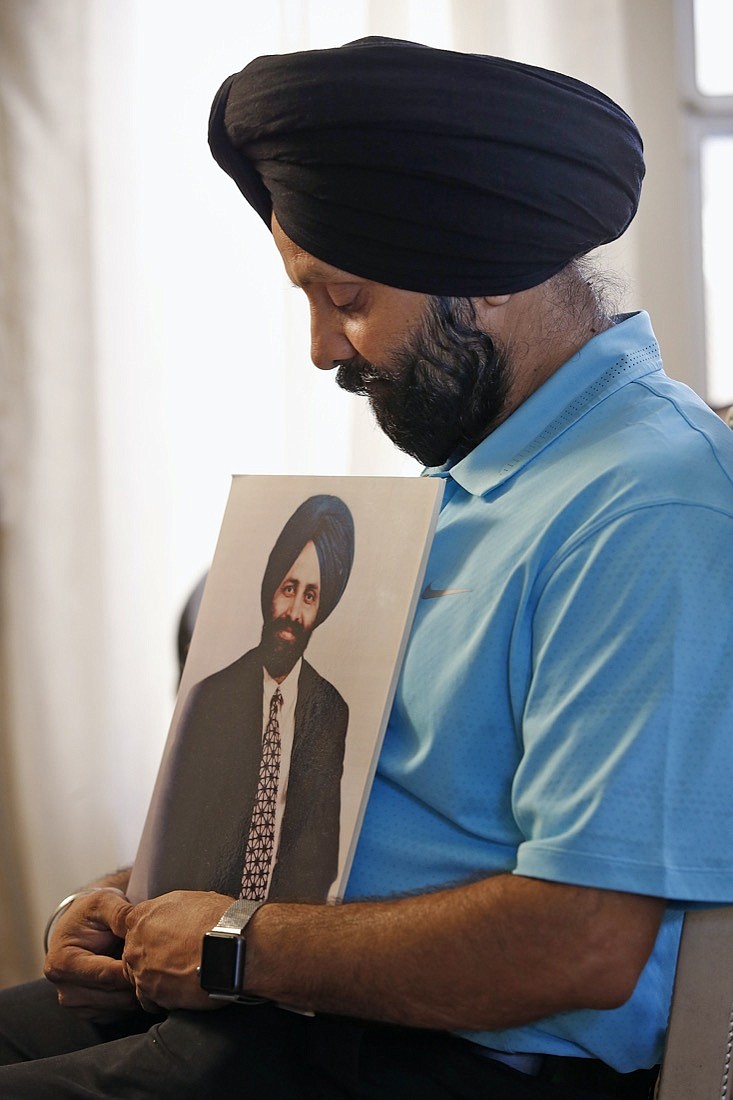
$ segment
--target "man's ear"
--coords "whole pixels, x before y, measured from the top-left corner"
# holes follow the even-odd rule
[[[503,314],[503,310],[514,296],[510,294],[502,295],[485,295],[472,298],[472,302],[476,320],[480,328],[487,332],[491,333],[495,331],[497,323],[501,321]]]
[[[502,295],[490,295],[482,296],[474,300],[477,303],[485,303],[486,306],[491,307],[505,306],[512,296],[511,294],[504,294]]]

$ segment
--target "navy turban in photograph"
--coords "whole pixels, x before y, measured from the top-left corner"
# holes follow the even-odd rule
[[[300,505],[286,523],[270,554],[263,579],[261,591],[262,617],[269,618],[274,593],[308,542],[313,540],[319,562],[321,578],[319,607],[314,627],[326,619],[340,600],[350,575],[354,554],[354,523],[350,510],[340,498],[332,495],[320,494],[309,498]]]
[[[540,284],[576,257],[621,235],[636,213],[644,170],[642,142],[634,123],[622,109],[598,90],[568,76],[501,58],[448,51],[385,38],[368,38],[337,48],[257,58],[223,84],[212,106],[209,135],[212,153],[269,227],[273,210],[284,232],[301,248],[337,268],[390,286],[437,295],[466,296],[509,293]]]

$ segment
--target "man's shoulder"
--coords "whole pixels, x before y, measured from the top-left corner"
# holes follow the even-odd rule
[[[327,705],[332,707],[343,708],[344,712],[348,710],[347,705],[339,692],[334,685],[319,673],[307,660],[303,659],[298,684],[299,692],[308,697],[318,697]]]
[[[242,655],[229,664],[207,675],[193,685],[190,692],[191,697],[221,692],[226,689],[228,685],[241,685],[243,681],[262,673],[262,665],[256,647]]]
[[[620,397],[615,417],[609,406],[607,425],[613,425],[614,435],[606,440],[607,469],[626,473],[630,484],[647,493],[652,500],[661,499],[707,505],[729,505],[733,474],[733,432],[686,386],[659,372],[638,382]]]

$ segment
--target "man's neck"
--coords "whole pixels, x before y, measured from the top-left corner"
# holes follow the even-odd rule
[[[589,341],[613,325],[613,320],[605,315],[592,289],[578,278],[574,283],[563,271],[557,276],[536,287],[511,295],[506,304],[486,315],[487,330],[504,349],[512,369],[513,377],[501,421],[506,419]]]

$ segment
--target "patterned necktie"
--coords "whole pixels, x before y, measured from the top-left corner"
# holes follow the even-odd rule
[[[278,715],[283,699],[278,686],[271,699],[269,716],[262,744],[262,751],[257,792],[250,825],[244,864],[241,897],[249,899],[263,899],[266,894],[274,848],[275,820],[281,753],[281,745]]]

